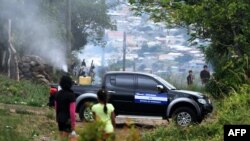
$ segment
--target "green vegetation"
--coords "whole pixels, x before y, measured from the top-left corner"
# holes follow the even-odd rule
[[[43,111],[40,107],[39,109],[27,106],[18,106],[2,105],[1,103],[0,108],[0,140],[3,141],[24,141],[37,140],[43,138],[54,138],[57,136],[55,134],[57,130],[56,128],[55,117],[54,115],[52,119],[46,115],[52,112],[51,109],[43,109]],[[40,113],[37,112],[40,111]]]
[[[80,140],[83,141],[89,141],[94,140],[92,141],[101,140],[103,138],[104,134],[105,133],[100,130],[103,129],[104,125],[104,123],[98,122],[94,122],[92,123],[88,123],[88,125],[84,126],[86,127],[79,130],[80,134]]]
[[[35,106],[44,106],[48,103],[49,88],[47,85],[35,84],[29,81],[22,81],[18,82],[10,79],[5,76],[0,75],[0,102],[2,103],[15,104],[19,104]]]
[[[11,114],[5,110],[0,109],[0,116],[1,114],[0,119],[1,120],[0,127],[0,140],[13,141],[11,140],[22,141],[28,141],[28,139],[20,134],[21,133],[17,133],[13,128],[17,128],[16,127],[15,123],[19,123],[20,122],[20,118],[13,118],[15,119],[8,117],[12,115]],[[18,137],[17,139],[14,137]]]
[[[96,43],[100,43],[102,37],[104,33],[104,29],[111,29],[116,27],[111,23],[110,17],[107,14],[107,5],[105,4],[105,0],[73,0],[72,3],[72,31],[71,29],[72,35],[72,49],[77,51],[84,47],[87,43],[87,38],[91,39],[92,42]],[[62,3],[61,0],[57,0],[57,3]]]
[[[100,130],[105,125],[101,122],[94,122],[90,123],[83,123],[85,124],[84,128],[77,128],[77,132],[79,133],[78,141],[96,141],[104,139],[104,132]],[[116,130],[115,134],[111,134],[109,135],[111,136],[107,137],[107,141],[139,141],[141,140],[141,136],[139,131],[136,127],[132,125],[128,125],[128,127],[124,127],[123,129],[116,129]],[[117,130],[121,130],[122,131],[117,131]]]

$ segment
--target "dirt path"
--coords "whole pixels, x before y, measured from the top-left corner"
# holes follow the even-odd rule
[[[162,125],[167,126],[168,122],[165,120],[160,119],[162,118],[148,117],[129,117],[123,116],[119,117],[119,115],[116,119],[117,126],[116,131],[116,137],[119,139],[124,139],[126,138],[132,134],[132,136],[141,136],[141,134],[154,129],[158,126]],[[131,129],[127,128],[127,125],[132,125],[134,126],[137,133],[131,133]]]
[[[51,110],[47,107],[36,107],[24,105],[20,105],[8,104],[0,103],[0,109],[8,109],[9,111],[14,113],[15,112],[23,112],[21,111],[34,114],[39,115],[44,115],[50,111]]]
[[[168,122],[165,120],[163,120],[159,117],[153,117],[135,116],[117,116],[116,119],[117,127],[120,128],[127,125],[133,124],[138,127],[143,128],[148,128],[152,127],[152,128],[159,125],[166,125]],[[11,113],[12,112],[23,111],[28,113],[32,113],[38,115],[45,115],[49,112],[51,112],[51,109],[47,107],[35,107],[24,105],[20,105],[6,104],[0,103],[0,109],[9,109]],[[78,122],[80,125],[81,121],[80,123],[78,118]]]
[[[141,133],[152,130],[156,127],[160,125],[167,126],[168,122],[165,120],[160,119],[162,118],[151,117],[131,116],[119,116],[117,117],[116,118],[116,131],[115,129],[116,138],[120,141],[124,140],[129,136],[131,135],[131,128],[129,127],[135,127],[133,128],[137,133],[135,134],[139,134],[136,136],[140,136]],[[46,107],[35,107],[24,105],[20,105],[6,104],[0,103],[0,109],[3,109],[8,110],[12,113],[27,113],[27,114],[31,113],[37,115],[44,116],[48,116],[48,113],[52,113],[52,117],[54,113],[53,109]],[[50,141],[53,135],[41,135],[40,137],[35,140],[37,141]],[[78,119],[77,126],[83,129],[85,125],[86,127],[86,123],[82,122]],[[55,123],[54,127],[55,125],[56,127],[56,121]]]

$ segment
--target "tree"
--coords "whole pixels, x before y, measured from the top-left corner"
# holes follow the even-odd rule
[[[73,42],[72,47],[73,50],[78,50],[84,46],[87,42],[89,40],[90,40],[95,43],[101,41],[101,39],[104,33],[104,29],[111,28],[115,27],[111,24],[111,22],[109,17],[107,14],[107,7],[105,3],[105,0],[76,0],[72,1],[72,38]]]
[[[228,89],[232,89],[237,90],[238,86],[247,83],[249,84],[250,70],[249,66],[250,48],[250,10],[249,12],[250,4],[248,0],[219,0],[221,1],[215,0],[128,0],[135,6],[134,10],[138,12],[146,12],[150,14],[152,19],[153,19],[157,22],[161,21],[170,26],[181,26],[190,29],[191,40],[198,39],[196,38],[210,41],[210,44],[205,46],[201,46],[206,56],[206,60],[213,65],[214,71],[214,79],[211,83],[222,86],[217,89],[223,88],[221,92],[229,93]],[[211,92],[213,88],[208,87]]]

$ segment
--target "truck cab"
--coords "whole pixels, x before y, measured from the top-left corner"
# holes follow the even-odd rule
[[[208,98],[197,92],[182,90],[178,90],[172,85],[160,77],[155,75],[146,73],[130,72],[110,72],[105,75],[103,85],[108,92],[109,98],[109,102],[113,104],[116,109],[116,115],[132,115],[155,116],[160,116],[166,119],[173,117],[175,120],[179,119],[178,124],[182,124],[184,126],[190,122],[201,122],[206,115],[211,112],[213,108],[211,102]],[[181,122],[180,119],[184,119]],[[183,121],[186,119],[188,121]]]

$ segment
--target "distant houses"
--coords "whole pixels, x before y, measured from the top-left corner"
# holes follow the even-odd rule
[[[116,60],[122,60],[124,32],[126,32],[126,59],[128,60],[135,61],[135,67],[128,66],[127,68],[132,71],[137,70],[154,73],[167,73],[170,71],[173,73],[187,73],[187,70],[192,69],[201,70],[204,63],[204,55],[199,49],[189,46],[189,43],[187,41],[189,37],[186,30],[181,28],[171,28],[167,29],[164,24],[160,23],[156,24],[149,20],[147,14],[140,17],[134,16],[130,9],[129,5],[121,4],[116,8],[110,10],[108,14],[111,16],[112,21],[117,24],[117,31],[107,31],[105,32],[107,39],[107,44],[112,47],[114,52],[107,52],[110,54],[114,53],[118,54]],[[157,63],[162,65],[159,70],[154,70],[157,72],[154,72],[153,64],[157,64]],[[149,48],[145,52],[145,47]],[[185,57],[189,59],[185,61]],[[184,63],[179,61],[178,60],[184,61]],[[140,66],[145,65],[145,68]],[[144,46],[146,42],[147,46]],[[155,51],[155,47],[157,50]]]

